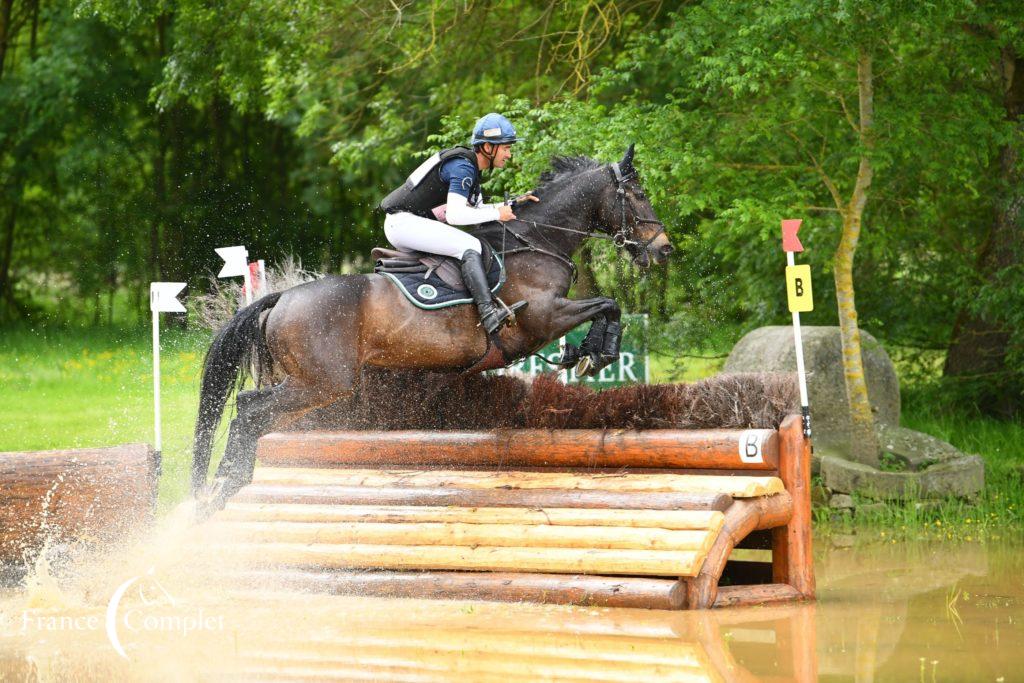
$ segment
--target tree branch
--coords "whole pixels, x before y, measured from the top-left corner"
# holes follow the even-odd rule
[[[785,130],[786,134],[795,142],[800,149],[810,160],[822,181],[830,193],[840,213],[844,213],[846,209],[845,203],[837,187],[813,154],[807,150],[800,138],[791,131]]]

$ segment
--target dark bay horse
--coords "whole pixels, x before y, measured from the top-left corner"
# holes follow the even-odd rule
[[[621,161],[606,165],[587,158],[556,157],[534,192],[542,201],[518,208],[516,221],[483,225],[473,233],[505,253],[506,281],[499,293],[506,301],[529,301],[528,307],[518,313],[516,324],[505,327],[491,340],[479,325],[475,306],[463,305],[427,312],[411,304],[385,276],[373,274],[330,276],[269,295],[241,310],[215,337],[205,359],[192,465],[192,489],[197,498],[205,487],[213,436],[228,398],[252,367],[257,390],[239,391],[224,456],[205,500],[219,504],[251,480],[258,436],[283,428],[310,412],[354,394],[364,366],[392,369],[473,372],[510,363],[533,352],[587,321],[594,321],[579,351],[583,373],[595,373],[618,358],[620,306],[611,298],[599,297],[576,300],[566,298],[576,272],[570,258],[587,238],[612,238],[641,267],[664,263],[672,248],[641,186],[633,164],[632,144]],[[564,365],[576,364],[576,358],[567,358]]]

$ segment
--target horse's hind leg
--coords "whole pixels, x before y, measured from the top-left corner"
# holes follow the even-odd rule
[[[215,480],[224,498],[231,496],[243,486],[251,481],[258,438],[267,431],[267,424],[270,413],[269,407],[274,398],[275,388],[240,392],[236,399],[236,417],[231,421],[225,451],[217,470]]]
[[[282,383],[268,389],[242,392],[236,397],[237,415],[231,423],[224,455],[218,467],[212,494],[221,503],[252,481],[258,439],[265,434],[285,427],[311,411],[334,402],[352,393],[351,385],[326,390],[322,387],[314,387],[288,376]]]

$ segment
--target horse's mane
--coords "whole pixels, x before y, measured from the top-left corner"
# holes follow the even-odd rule
[[[551,168],[541,174],[539,184],[535,191],[541,191],[553,184],[580,173],[602,167],[602,163],[594,159],[584,156],[571,157],[567,156],[554,156],[551,160]]]
[[[550,163],[550,169],[543,172],[540,176],[538,185],[532,191],[539,196],[554,185],[587,171],[599,168],[605,164],[586,156],[552,156]],[[483,224],[471,230],[471,234],[490,243],[494,248],[500,248],[502,237],[501,223],[496,222]]]

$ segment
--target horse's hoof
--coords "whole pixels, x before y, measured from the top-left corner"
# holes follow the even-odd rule
[[[562,369],[567,369],[576,365],[580,359],[579,349],[574,344],[566,343],[557,364]]]
[[[222,477],[218,477],[196,497],[196,507],[195,511],[197,523],[203,522],[217,512],[224,508],[228,497],[225,489],[226,479]]]
[[[590,377],[597,374],[601,367],[595,359],[593,354],[582,356],[575,369],[575,374],[579,377]]]

